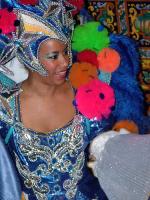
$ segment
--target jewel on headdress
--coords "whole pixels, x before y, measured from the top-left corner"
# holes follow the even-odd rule
[[[6,34],[6,35],[16,31],[16,26],[20,25],[19,24],[19,20],[18,22],[16,14],[12,11],[9,10],[8,12],[8,9],[4,8],[5,9],[1,9],[0,12],[0,31],[2,34]]]

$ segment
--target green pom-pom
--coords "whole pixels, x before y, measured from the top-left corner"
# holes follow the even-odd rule
[[[109,42],[110,42],[108,34],[108,30],[105,28],[104,27],[101,31],[100,28],[101,24],[98,22],[88,22],[88,23],[81,25],[79,25],[75,28],[72,40],[72,49],[79,52],[85,50],[85,49],[89,49],[94,51],[97,53],[104,48],[109,46]]]

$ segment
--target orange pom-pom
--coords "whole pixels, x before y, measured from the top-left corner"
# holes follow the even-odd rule
[[[119,67],[120,63],[120,57],[119,53],[115,50],[111,48],[103,48],[105,49],[101,49],[103,50],[99,52],[97,58],[99,65],[99,69],[105,72],[111,73],[112,72],[113,72]]]
[[[132,133],[139,133],[139,131],[138,126],[132,121],[126,120],[122,120],[117,122],[116,123],[113,128],[113,130],[117,131],[121,131],[119,130],[123,128],[125,129]]]
[[[90,63],[94,65],[98,68],[97,54],[93,51],[91,50],[86,50],[79,52],[77,55],[77,61],[82,62],[86,62]]]
[[[22,192],[21,200],[25,200],[24,194]]]
[[[75,63],[73,64],[69,75],[69,79],[71,83],[74,88],[77,88],[82,85],[87,83],[93,79],[98,79],[98,74],[96,66],[93,65],[89,63],[83,62],[81,63]]]

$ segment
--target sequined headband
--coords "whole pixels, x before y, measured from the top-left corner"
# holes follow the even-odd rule
[[[37,5],[24,5],[22,0],[18,1],[12,0],[3,0],[0,4],[0,51],[0,69],[7,74],[11,74],[11,69],[8,68],[8,63],[15,59],[22,65],[32,70],[36,71],[42,75],[47,75],[46,71],[41,65],[38,60],[38,45],[44,40],[48,38],[53,39],[57,39],[67,43],[70,50],[70,43],[73,27],[73,21],[71,11],[75,8],[65,0],[40,0]]]

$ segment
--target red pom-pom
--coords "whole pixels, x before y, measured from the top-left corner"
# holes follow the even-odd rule
[[[115,98],[113,89],[107,84],[99,80],[95,79],[90,82],[89,83],[78,88],[75,99],[78,110],[85,116],[90,119],[93,119],[100,120],[104,118],[108,118],[111,112],[112,112],[112,108],[115,104]]]
[[[9,12],[6,8],[2,9],[0,11],[0,32],[3,34],[7,34],[5,35],[12,33],[10,32],[14,32],[16,31],[15,22],[17,20],[17,16],[13,11]]]
[[[99,69],[103,70],[102,71],[110,73],[113,72],[119,67],[121,58],[120,57],[119,53],[115,50],[111,48],[106,48],[102,49],[102,51],[100,51],[97,57],[97,58],[99,65]]]
[[[39,2],[39,0],[19,0],[20,5],[21,4],[28,5],[32,5],[33,6],[38,4]]]
[[[80,11],[84,6],[84,0],[68,0],[69,3],[76,7],[76,10],[72,11],[73,16],[77,14],[79,11],[80,13]]]
[[[77,54],[77,61],[82,62],[86,62],[90,63],[94,65],[98,68],[97,54],[93,51],[89,50],[85,50],[80,52]]]

